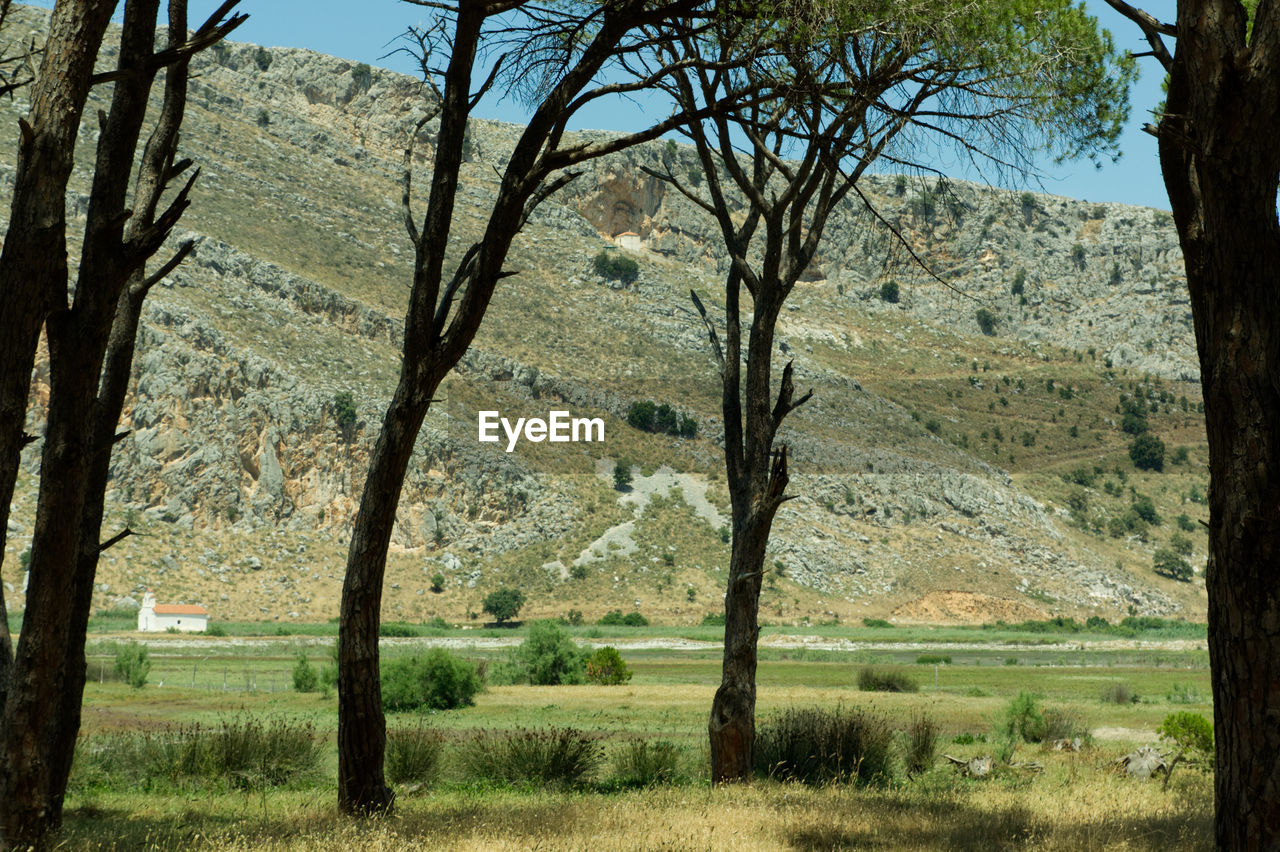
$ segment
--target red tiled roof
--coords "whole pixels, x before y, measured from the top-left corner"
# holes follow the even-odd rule
[[[169,605],[157,604],[154,608],[156,615],[192,615],[207,616],[207,611],[204,607],[197,605],[187,605],[181,604]]]

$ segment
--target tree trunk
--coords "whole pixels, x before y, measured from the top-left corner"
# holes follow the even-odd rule
[[[339,807],[350,815],[368,815],[390,810],[395,796],[385,783],[383,768],[386,734],[380,687],[379,646],[380,611],[385,562],[405,475],[420,428],[440,378],[423,383],[421,389],[416,375],[405,370],[386,414],[371,460],[352,534],[341,606],[341,627],[339,643],[339,709],[338,732],[339,766]]]
[[[722,682],[714,697],[709,724],[709,735],[714,782],[748,781],[751,777],[755,734],[755,718],[758,623],[758,610],[764,559],[772,518],[767,521],[735,523],[725,604],[725,622]]]
[[[42,65],[31,91],[31,108],[23,127],[8,225],[0,258],[0,362],[6,366],[0,372],[0,563],[3,559],[8,516],[25,439],[23,430],[39,333],[48,312],[58,304],[66,284],[65,193],[90,76],[115,0],[83,0],[59,3],[53,12]],[[5,698],[4,688],[12,684],[13,656],[6,622],[0,630],[0,700]],[[6,615],[0,585],[0,616]],[[0,825],[0,848],[5,843]],[[0,763],[0,790],[4,788]]]
[[[1245,25],[1231,13],[1211,14],[1200,3],[1179,3],[1177,54],[1171,66],[1168,107],[1159,129],[1161,164],[1183,250],[1199,352],[1210,460],[1209,557],[1206,577],[1216,745],[1215,834],[1218,849],[1280,849],[1280,578],[1280,315],[1280,227],[1275,206],[1280,153],[1274,142],[1280,130],[1280,83],[1274,70],[1280,47],[1274,19],[1255,25],[1253,45],[1244,45]]]

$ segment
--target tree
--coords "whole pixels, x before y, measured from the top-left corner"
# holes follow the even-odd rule
[[[1198,349],[1209,451],[1208,640],[1212,673],[1216,748],[1215,837],[1218,849],[1273,848],[1280,844],[1280,745],[1275,714],[1276,684],[1280,682],[1280,602],[1276,581],[1280,565],[1280,395],[1280,294],[1275,285],[1275,270],[1280,267],[1280,225],[1277,221],[1277,175],[1280,153],[1274,141],[1280,129],[1280,11],[1275,0],[1178,0],[1176,22],[1165,23],[1121,0],[1107,1],[1141,28],[1154,57],[1168,74],[1167,103],[1155,127],[1162,172],[1182,250]]]
[[[633,480],[632,467],[630,462],[626,459],[620,458],[615,463],[613,473],[613,478],[614,488],[619,491],[624,491],[629,490]]]
[[[85,669],[84,644],[99,553],[132,534],[128,528],[101,543],[102,511],[116,429],[129,381],[138,319],[147,291],[188,256],[189,242],[149,275],[145,264],[159,251],[188,205],[194,175],[162,206],[162,196],[191,164],[176,157],[191,56],[222,39],[245,19],[231,14],[235,0],[222,4],[199,30],[188,34],[185,0],[170,1],[168,46],[155,49],[160,0],[132,0],[125,4],[117,68],[94,75],[93,65],[115,2],[62,2],[54,8],[43,62],[33,85],[31,111],[23,127],[9,229],[0,259],[0,350],[7,358],[0,386],[0,494],[6,514],[13,487],[36,337],[42,324],[48,341],[50,384],[23,634],[11,665],[5,648],[0,667],[10,671],[0,727],[0,809],[5,844],[36,844],[59,823],[78,730]],[[89,206],[74,287],[66,258],[65,192],[80,115],[91,84],[113,82],[110,110],[101,114]],[[151,91],[160,70],[166,69],[163,102],[140,158],[136,156]]]
[[[1175,550],[1168,548],[1158,548],[1153,557],[1153,570],[1158,574],[1183,582],[1190,582],[1193,577],[1193,572],[1189,563]]]
[[[522,591],[506,587],[502,587],[486,595],[481,610],[490,614],[501,624],[515,617],[526,601],[526,597]]]
[[[512,241],[539,204],[575,177],[572,166],[659,137],[680,124],[707,114],[673,114],[639,131],[611,138],[579,141],[565,138],[567,125],[579,109],[607,97],[649,88],[653,80],[596,83],[608,66],[617,65],[674,26],[686,26],[714,5],[701,0],[611,0],[599,3],[536,4],[525,0],[480,0],[453,4],[410,1],[432,10],[430,24],[409,30],[424,77],[436,96],[416,130],[438,116],[427,207],[419,223],[412,204],[413,143],[406,149],[402,201],[403,224],[416,250],[399,379],[380,426],[352,530],[343,589],[339,635],[339,806],[346,813],[365,815],[390,810],[393,797],[382,775],[386,736],[380,693],[378,638],[385,563],[403,484],[418,433],[438,386],[473,341],[499,280],[514,274],[504,266]],[[534,108],[508,159],[481,239],[454,254],[450,245],[469,115],[482,96],[501,80]],[[477,83],[473,77],[478,53],[484,48],[500,54],[487,77]],[[446,273],[446,253],[458,259]]]
[[[900,296],[900,288],[897,282],[892,279],[883,283],[879,290],[879,297],[882,301],[893,304],[898,304]]]
[[[1162,788],[1167,789],[1173,769],[1185,758],[1188,752],[1201,757],[1211,758],[1214,750],[1214,737],[1212,725],[1202,715],[1188,711],[1181,711],[1167,716],[1158,728],[1157,733],[1162,741],[1171,741],[1177,748],[1176,755],[1166,768],[1166,774]]]
[[[1129,448],[1129,455],[1136,469],[1162,472],[1164,467],[1165,445],[1163,441],[1149,432],[1141,432],[1132,441]]]
[[[882,155],[902,164],[915,144],[951,140],[960,151],[1023,168],[1038,135],[1065,155],[1114,146],[1126,107],[1131,63],[1119,59],[1092,20],[1066,2],[897,3],[780,1],[754,5],[754,17],[730,17],[704,38],[686,38],[661,50],[653,67],[696,56],[728,67],[715,73],[688,70],[661,84],[683,110],[722,100],[724,89],[743,81],[766,92],[768,97],[682,129],[697,149],[705,188],[693,186],[671,171],[650,173],[669,182],[715,220],[729,253],[722,319],[695,293],[690,294],[707,330],[720,382],[732,543],[725,601],[724,661],[708,724],[714,781],[750,778],[755,727],[757,617],[764,556],[774,516],[788,496],[788,447],[775,444],[785,418],[811,396],[795,393],[793,364],[786,364],[775,387],[772,370],[776,321],[796,282],[811,263],[832,212],[851,194],[888,226],[857,188],[858,178]],[[739,66],[732,58],[744,54],[752,60]],[[744,329],[744,290],[750,312]]]
[[[981,332],[986,336],[990,336],[994,335],[998,324],[998,319],[996,315],[986,307],[977,309],[975,315],[975,319]]]
[[[636,261],[623,255],[615,254],[606,250],[602,250],[593,258],[593,268],[596,274],[603,278],[610,280],[617,280],[625,284],[632,284],[639,276],[639,266]]]

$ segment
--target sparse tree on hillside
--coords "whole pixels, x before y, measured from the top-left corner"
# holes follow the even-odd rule
[[[38,844],[59,823],[78,730],[85,673],[84,644],[99,553],[131,534],[128,529],[100,543],[102,513],[111,451],[131,369],[138,317],[148,289],[185,259],[191,247],[186,244],[149,276],[145,265],[161,248],[186,207],[194,176],[162,205],[162,196],[191,164],[175,158],[190,57],[220,40],[245,18],[230,13],[236,2],[225,2],[198,31],[187,34],[186,0],[170,0],[168,46],[155,48],[161,0],[130,0],[125,5],[116,70],[94,75],[93,66],[115,3],[61,2],[54,9],[44,60],[33,85],[31,111],[24,124],[10,222],[0,266],[0,349],[7,357],[0,393],[0,502],[7,508],[12,491],[36,335],[43,324],[49,351],[50,384],[23,630],[14,658],[0,726],[0,821],[4,845]],[[78,271],[72,288],[66,258],[65,192],[80,115],[91,84],[113,82],[110,110],[101,114],[96,159]],[[160,70],[166,69],[164,102],[135,172],[134,165],[151,90]]]
[[[500,625],[516,617],[525,603],[526,597],[522,591],[507,587],[502,587],[486,595],[482,607],[483,611],[492,615]]]
[[[438,386],[473,341],[499,280],[516,273],[504,267],[512,241],[539,204],[575,177],[572,166],[658,137],[691,118],[678,112],[638,132],[589,142],[566,138],[567,125],[579,109],[602,98],[650,88],[655,81],[601,82],[602,77],[655,40],[670,38],[671,29],[692,27],[716,5],[703,0],[574,2],[545,5],[518,0],[477,0],[454,4],[408,0],[433,11],[432,22],[409,33],[418,46],[422,72],[436,96],[419,129],[433,116],[439,117],[426,209],[419,221],[411,204],[412,144],[404,157],[403,223],[415,248],[413,281],[406,318],[400,376],[374,446],[349,547],[341,607],[338,744],[339,752],[339,806],[346,813],[362,815],[388,811],[394,799],[384,780],[385,722],[380,699],[378,637],[385,562],[404,479],[420,428]],[[481,98],[498,82],[505,82],[534,108],[499,178],[500,184],[481,237],[467,247],[458,246],[457,261],[446,270],[445,260],[453,234],[460,168],[466,147],[467,117]],[[475,79],[477,55],[487,50],[500,55],[486,79]],[[708,103],[695,118],[720,108]],[[676,68],[687,67],[691,60],[681,59]]]
[[[881,156],[903,164],[932,137],[1001,166],[1028,168],[1031,147],[1046,140],[1062,154],[1113,148],[1126,108],[1130,64],[1119,60],[1093,21],[1065,0],[1052,2],[902,3],[779,0],[755,6],[755,20],[727,20],[712,36],[685,39],[665,51],[655,65],[693,55],[734,68],[736,55],[752,58],[740,71],[687,71],[663,86],[685,110],[722,99],[726,87],[766,86],[771,99],[687,128],[698,153],[706,189],[692,186],[678,174],[656,172],[716,220],[730,255],[722,316],[692,295],[706,326],[721,381],[727,479],[731,503],[732,545],[727,583],[723,676],[708,719],[714,781],[746,780],[752,768],[759,600],[764,556],[774,515],[788,498],[789,448],[776,442],[785,418],[810,397],[796,393],[790,362],[775,385],[772,376],[776,322],[787,297],[814,257],[831,213],[850,195],[871,206],[857,189],[858,178]]]
[[[1277,220],[1277,175],[1280,167],[1280,3],[1275,0],[1178,0],[1176,22],[1165,23],[1121,0],[1107,1],[1141,28],[1155,58],[1169,75],[1166,108],[1151,131],[1158,139],[1161,167],[1182,249],[1199,356],[1209,450],[1209,558],[1206,576],[1216,749],[1215,838],[1220,849],[1268,849],[1280,846],[1280,631],[1280,387],[1280,294],[1275,273],[1280,267],[1280,224]]]

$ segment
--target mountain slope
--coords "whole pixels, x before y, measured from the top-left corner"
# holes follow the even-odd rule
[[[922,257],[963,295],[930,283],[868,214],[851,207],[834,221],[820,259],[780,321],[780,359],[795,359],[796,381],[816,394],[788,423],[797,498],[779,513],[763,605],[773,621],[873,616],[965,621],[1091,613],[1204,615],[1201,585],[1173,583],[1150,572],[1152,549],[1171,540],[1175,515],[1202,516],[1205,453],[1188,310],[1173,228],[1159,211],[878,175],[864,189]],[[204,170],[184,225],[201,243],[192,257],[148,302],[124,428],[133,430],[112,461],[111,519],[147,531],[108,553],[100,570],[99,606],[125,605],[147,584],[163,599],[205,603],[218,618],[325,620],[336,615],[348,526],[383,407],[394,383],[412,252],[399,220],[399,161],[423,102],[415,80],[304,51],[229,44],[204,59],[193,87],[183,146]],[[689,152],[658,142],[596,164],[540,210],[513,250],[510,266],[522,274],[503,283],[479,337],[427,420],[397,520],[385,611],[386,618],[465,620],[498,583],[519,583],[530,592],[529,616],[636,608],[663,621],[692,622],[719,608],[727,551],[718,522],[725,512],[716,378],[687,292],[695,288],[715,313],[724,260],[709,222],[639,167],[692,162]],[[606,420],[604,444],[522,444],[513,454],[476,440],[477,411],[544,417],[555,407]],[[456,253],[478,232],[495,190],[495,173],[519,128],[475,121],[461,195]],[[1143,398],[1153,430],[1189,455],[1160,475],[1133,470],[1118,408],[1124,395]],[[21,608],[20,554],[29,538],[39,446],[28,449],[3,568],[7,591]],[[632,401],[668,402],[700,423],[698,438],[686,440],[638,432],[624,421]],[[626,288],[597,277],[591,260],[623,230],[640,234],[640,279]],[[85,127],[71,199],[83,216],[93,129]],[[620,500],[608,474],[620,456],[640,466],[634,490]],[[0,177],[12,184],[15,121],[0,121]],[[339,429],[334,397],[350,392],[359,416],[353,431]],[[30,429],[38,431],[48,381],[42,365],[34,387]],[[1132,504],[1146,494],[1164,524],[1132,524]],[[980,305],[997,316],[995,336],[982,335],[974,315]],[[421,187],[433,126],[415,144]],[[1192,530],[1193,564],[1203,563],[1204,535]],[[901,285],[898,304],[878,297],[888,280]],[[444,592],[429,591],[433,574],[444,574]]]

